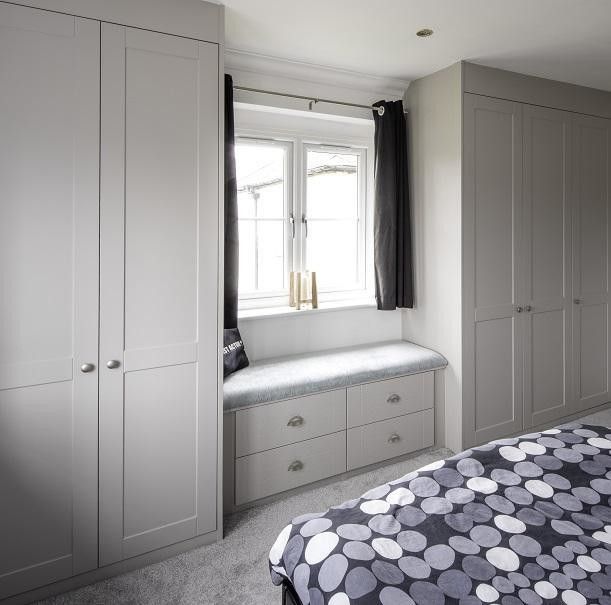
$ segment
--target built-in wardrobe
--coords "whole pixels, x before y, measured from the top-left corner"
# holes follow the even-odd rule
[[[202,2],[88,2],[43,0],[0,4],[0,486],[0,599],[82,574],[77,582],[90,581],[220,537],[219,495],[220,351],[219,306],[219,213],[222,47],[222,7]],[[51,592],[74,586],[65,582],[44,590]]]
[[[457,449],[558,421],[610,402],[609,273],[609,218],[611,163],[611,93],[526,76],[464,63],[412,84],[407,95],[412,131],[412,172],[415,210],[417,271],[423,291],[415,312],[405,311],[404,335],[441,351],[448,347],[454,368],[445,384],[446,438],[450,446]],[[450,334],[440,335],[428,306],[452,318]],[[438,273],[433,279],[425,276],[434,267]]]

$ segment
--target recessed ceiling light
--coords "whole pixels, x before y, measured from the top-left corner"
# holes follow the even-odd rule
[[[417,37],[428,37],[432,36],[434,32],[432,29],[428,28],[424,28],[416,32]]]

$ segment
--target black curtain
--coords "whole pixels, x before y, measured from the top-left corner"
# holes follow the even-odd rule
[[[374,172],[375,186],[374,209],[374,263],[377,307],[381,310],[388,310],[413,307],[412,244],[408,173],[407,126],[402,101],[387,102],[381,101],[373,105],[384,108],[384,115],[379,115],[377,110],[373,111],[375,126],[375,157]]]
[[[235,144],[233,100],[233,85],[232,76],[225,74],[225,131],[224,170],[225,179],[224,200],[224,215],[225,227],[224,250],[224,329],[237,328],[238,300],[239,250],[238,223],[237,190],[235,158],[234,148]]]

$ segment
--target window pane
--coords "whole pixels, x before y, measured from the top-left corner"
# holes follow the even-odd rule
[[[307,205],[309,218],[354,218],[358,217],[359,168],[358,164],[359,156],[355,154],[307,150]]]
[[[239,292],[253,292],[256,288],[256,254],[255,221],[239,220]]]
[[[251,193],[245,190],[238,190],[238,216],[241,218],[254,218],[256,215],[256,207],[255,200]]]
[[[239,288],[240,296],[255,296],[259,294],[280,294],[286,290],[286,274],[287,268],[285,231],[286,201],[287,145],[274,143],[246,141],[238,139],[236,146],[236,169],[237,177],[240,250],[240,267]]]
[[[359,238],[364,238],[364,232],[359,229],[360,157],[358,153],[328,151],[321,149],[307,149],[307,173],[306,177],[308,232],[306,243],[306,256],[308,269],[317,272],[318,287],[322,291],[334,291],[356,289],[362,286],[360,259],[364,250],[364,241],[360,242]]]
[[[284,225],[282,220],[267,220],[265,221],[257,221],[258,237],[258,290],[268,292],[282,290],[284,287],[284,269],[285,265],[284,252]]]
[[[255,217],[280,218],[284,217],[284,196],[285,164],[286,148],[279,145],[238,141],[236,145],[236,165],[239,211],[239,217]]]
[[[308,269],[317,273],[317,282],[320,290],[332,290],[353,289],[358,286],[358,224],[356,220],[309,220],[308,229],[307,249],[308,253],[307,259]]]

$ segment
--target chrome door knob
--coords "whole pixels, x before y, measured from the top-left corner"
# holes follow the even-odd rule
[[[523,307],[521,306],[517,306],[516,308],[516,312],[518,313],[522,313],[523,311]]]
[[[89,373],[95,370],[95,365],[90,363],[85,363],[80,366],[80,368],[81,372],[85,373]]]
[[[117,360],[109,360],[108,362],[107,360],[106,367],[109,369],[115,369],[120,367],[120,362]]]

